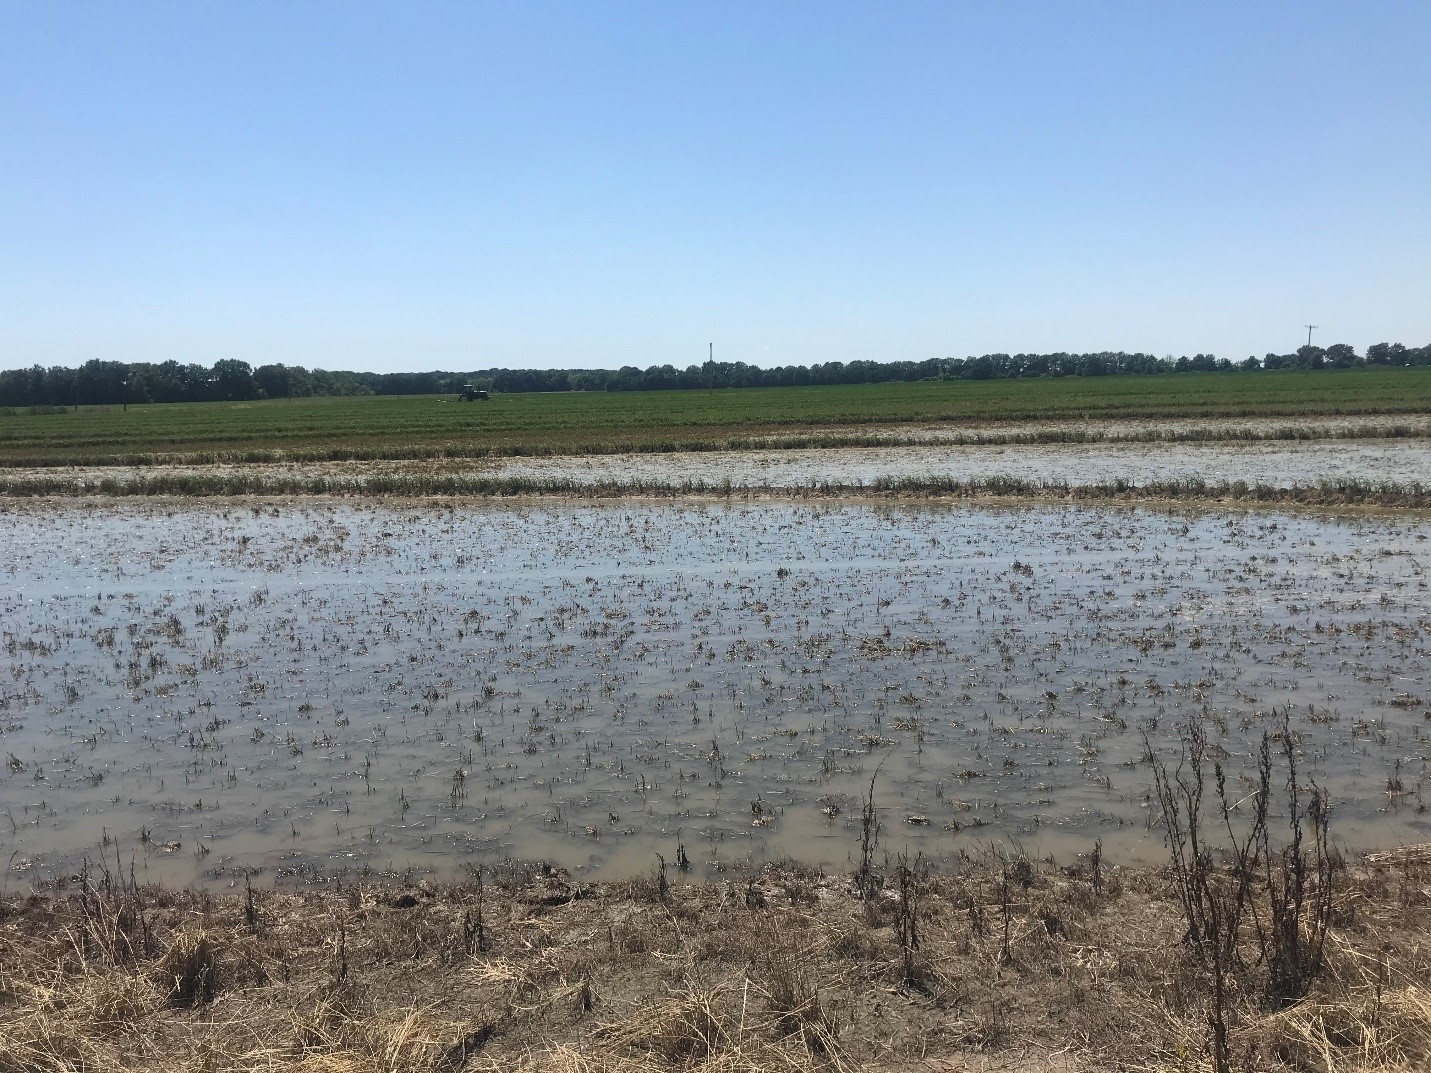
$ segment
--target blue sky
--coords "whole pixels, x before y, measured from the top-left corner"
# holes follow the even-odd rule
[[[0,367],[103,359],[273,362],[372,370],[692,364],[707,354],[764,365],[1030,351],[1122,349],[1232,357],[1296,349],[1313,320],[1318,341],[1431,343],[1431,3],[1395,3],[761,3],[83,2],[0,0]]]

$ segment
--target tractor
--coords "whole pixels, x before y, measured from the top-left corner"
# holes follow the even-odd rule
[[[490,401],[490,394],[488,390],[475,388],[472,384],[466,384],[458,397],[460,401]]]

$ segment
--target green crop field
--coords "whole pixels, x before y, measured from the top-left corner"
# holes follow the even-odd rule
[[[0,466],[137,463],[174,460],[387,458],[690,449],[748,445],[751,438],[782,434],[817,439],[822,430],[880,430],[904,422],[976,427],[999,421],[1114,421],[1133,418],[1220,417],[1255,419],[1369,414],[1402,415],[1431,413],[1431,368],[1410,368],[910,383],[668,392],[497,395],[487,404],[430,396],[292,399],[245,402],[96,407],[55,414],[8,413],[0,417]]]

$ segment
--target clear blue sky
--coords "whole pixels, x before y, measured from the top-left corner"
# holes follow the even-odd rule
[[[1123,349],[1233,357],[1296,349],[1313,320],[1318,341],[1431,343],[1431,3],[900,2],[431,3],[0,0],[0,367],[103,359],[273,362],[372,370],[692,364],[707,354],[764,365],[1030,351]]]

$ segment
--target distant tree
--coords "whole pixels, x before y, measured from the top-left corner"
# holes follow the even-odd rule
[[[234,359],[222,359],[214,363],[213,370],[213,386],[216,397],[223,400],[244,400],[256,397],[257,387],[254,382],[251,368],[247,362]]]
[[[45,404],[54,404],[49,396],[49,386],[48,375],[45,369],[38,364],[26,369],[8,370],[0,373],[0,406],[25,406]]]
[[[570,373],[569,378],[569,384],[572,391],[602,391],[606,390],[607,372],[603,370],[578,370]]]
[[[1353,346],[1339,342],[1326,348],[1325,356],[1327,363],[1336,368],[1348,368],[1357,365],[1360,361]]]
[[[253,378],[257,389],[263,397],[278,398],[304,397],[312,394],[312,381],[306,369],[297,366],[291,367],[281,364],[272,364],[259,367],[253,371]]]
[[[638,390],[641,382],[642,372],[638,367],[628,365],[620,367],[607,382],[607,391],[627,391]]]
[[[1123,352],[990,354],[957,358],[880,362],[866,359],[764,368],[741,362],[708,362],[679,369],[668,363],[641,369],[627,365],[617,370],[493,369],[475,372],[444,371],[388,373],[333,371],[270,363],[253,370],[243,361],[221,360],[211,369],[197,364],[91,361],[76,369],[55,366],[0,370],[0,406],[100,404],[290,397],[313,395],[369,395],[452,394],[468,383],[499,392],[629,391],[827,384],[861,384],[947,380],[1213,372],[1335,367],[1431,365],[1431,345],[1415,348],[1384,342],[1371,345],[1362,359],[1349,344],[1299,348],[1297,353],[1251,357],[1237,363],[1208,354],[1178,357]]]
[[[995,363],[990,355],[984,355],[970,360],[965,364],[964,375],[965,379],[980,380],[985,380],[994,378]]]
[[[124,387],[129,370],[125,363],[113,361],[89,360],[74,373],[74,402],[89,405],[117,404],[123,401]]]
[[[657,366],[651,366],[646,370],[641,379],[641,387],[645,390],[675,390],[679,385],[679,375],[674,367],[669,364]]]
[[[1366,354],[1366,359],[1369,364],[1380,365],[1400,365],[1405,363],[1406,348],[1403,344],[1381,342],[1368,347]]]
[[[1050,371],[1049,359],[1046,355],[1038,354],[1017,354],[1011,359],[1007,354],[996,354],[992,356],[996,362],[1001,362],[1009,366],[1013,375],[1021,377],[1042,377],[1048,375]]]
[[[361,396],[375,394],[374,388],[360,374],[342,371],[331,371],[315,368],[310,373],[314,396]]]

